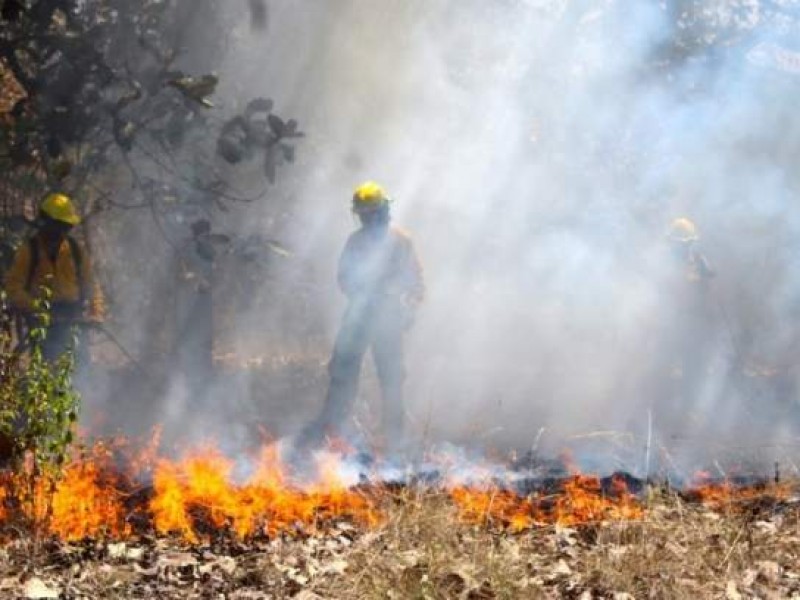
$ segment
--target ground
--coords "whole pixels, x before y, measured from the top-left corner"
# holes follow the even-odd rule
[[[381,526],[367,529],[336,521],[317,533],[299,530],[290,535],[241,542],[220,539],[193,547],[168,538],[141,537],[123,542],[86,541],[70,545],[43,541],[37,550],[29,537],[6,545],[0,554],[0,593],[3,597],[260,599],[265,598],[464,598],[472,600],[498,598],[667,598],[800,598],[800,505],[794,500],[767,498],[708,506],[663,490],[648,495],[645,515],[636,521],[589,523],[570,528],[549,525],[512,534],[495,523],[465,523],[447,494],[427,489],[402,488],[386,494],[387,517]]]

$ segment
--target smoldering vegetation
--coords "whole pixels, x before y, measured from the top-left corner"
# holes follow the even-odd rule
[[[292,167],[282,172],[266,201],[215,215],[214,229],[246,239],[274,240],[290,252],[262,250],[243,266],[233,251],[217,259],[214,295],[216,352],[239,366],[196,394],[189,383],[164,375],[156,391],[98,385],[92,407],[126,427],[159,420],[178,437],[215,435],[233,447],[259,424],[276,436],[291,434],[321,406],[325,383],[324,365],[344,302],[335,287],[335,258],[354,223],[348,211],[350,189],[364,178],[381,181],[394,197],[394,219],[412,232],[427,273],[428,297],[407,344],[407,406],[410,435],[420,444],[448,441],[484,447],[548,453],[572,445],[579,461],[598,469],[622,465],[641,470],[647,446],[655,469],[742,458],[768,465],[792,455],[797,441],[797,320],[800,284],[795,268],[800,220],[794,206],[799,182],[793,165],[800,126],[793,101],[798,89],[797,2],[652,2],[536,0],[344,1],[329,3],[301,0],[271,4],[258,28],[248,28],[243,7],[233,7],[228,42],[220,68],[219,114],[234,114],[253,96],[269,96],[309,132]],[[163,260],[111,260],[121,333],[137,356],[157,355],[165,321],[182,308],[168,246],[153,227],[136,227],[151,216],[132,213],[116,233],[106,233],[108,246],[161,248]],[[700,228],[700,246],[717,273],[692,335],[702,347],[703,380],[690,404],[676,399],[674,358],[663,348],[683,322],[664,233],[676,216],[689,216]],[[380,400],[369,372],[357,410],[361,418],[380,410]],[[231,171],[243,186],[259,175]]]

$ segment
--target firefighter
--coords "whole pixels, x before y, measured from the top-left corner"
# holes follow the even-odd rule
[[[71,199],[64,194],[53,193],[46,196],[40,206],[35,235],[17,249],[10,267],[5,276],[5,286],[11,308],[30,326],[36,324],[33,319],[36,299],[40,297],[43,288],[49,288],[51,296],[50,320],[42,347],[44,358],[53,362],[70,346],[74,325],[87,321],[98,321],[102,319],[103,301],[99,288],[93,281],[91,263],[87,252],[70,234],[71,230],[80,223],[80,218]]]
[[[715,275],[706,258],[697,248],[696,244],[699,240],[698,229],[694,222],[685,217],[679,217],[672,221],[666,235],[678,264],[682,267],[685,281],[696,289],[705,289],[710,281]]]
[[[373,182],[367,182],[356,188],[352,201],[352,209],[362,226],[349,237],[339,260],[338,283],[348,302],[335,343],[329,367],[329,386],[323,409],[318,418],[301,433],[298,446],[305,447],[310,443],[319,442],[325,433],[336,433],[350,413],[357,393],[361,367],[366,350],[371,350],[382,392],[384,434],[391,444],[398,444],[402,438],[404,417],[403,396],[404,369],[403,348],[404,334],[412,325],[416,308],[423,299],[424,289],[422,270],[409,235],[390,223],[390,199],[382,187]]]
[[[690,411],[695,404],[706,380],[713,340],[713,313],[710,296],[710,284],[715,274],[708,261],[696,246],[700,238],[697,227],[693,221],[685,217],[679,217],[671,222],[666,235],[672,258],[669,287],[673,292],[672,306],[673,310],[669,347],[671,356],[670,361],[675,374],[679,376],[677,395],[685,410]]]

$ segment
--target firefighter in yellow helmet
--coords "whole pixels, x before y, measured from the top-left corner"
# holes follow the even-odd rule
[[[690,412],[697,402],[707,378],[707,373],[714,347],[714,313],[710,296],[710,284],[715,274],[707,259],[697,247],[700,237],[698,226],[688,217],[679,217],[671,221],[666,236],[672,258],[671,264],[666,266],[669,274],[667,287],[671,296],[672,315],[666,324],[666,335],[665,346],[673,378],[677,377],[677,387],[674,391],[674,400],[681,403],[684,413]]]
[[[349,415],[357,393],[361,367],[365,353],[371,350],[380,382],[383,400],[384,434],[391,445],[399,443],[402,437],[404,414],[402,387],[404,379],[403,338],[413,321],[414,312],[424,295],[422,270],[409,235],[390,223],[390,199],[382,187],[371,181],[358,186],[353,195],[352,209],[362,226],[349,237],[339,260],[338,284],[349,301],[335,343],[329,367],[330,383],[323,409],[319,417],[300,434],[298,443],[300,447],[317,442],[327,433],[337,434]]]
[[[81,221],[74,204],[68,196],[60,193],[51,193],[45,197],[40,206],[36,233],[17,249],[11,265],[5,276],[5,289],[12,309],[31,325],[35,300],[40,296],[43,287],[50,290],[51,312],[47,335],[42,348],[45,358],[52,361],[66,350],[72,338],[72,326],[83,320],[101,320],[103,310],[103,297],[93,278],[90,258],[87,252],[69,233]]]
[[[687,283],[700,286],[704,286],[714,277],[714,273],[705,257],[697,248],[696,243],[700,239],[697,227],[693,221],[685,217],[678,217],[671,222],[667,234],[667,238],[678,264],[682,269]]]

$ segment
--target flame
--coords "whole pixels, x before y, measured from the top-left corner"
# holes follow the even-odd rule
[[[727,481],[708,483],[692,488],[683,494],[686,499],[693,502],[699,502],[710,508],[720,511],[748,511],[758,502],[769,502],[784,501],[790,498],[792,491],[792,486],[785,483],[777,483],[743,486],[739,486]]]
[[[346,487],[335,475],[334,464],[324,470],[318,484],[309,490],[302,490],[291,486],[285,473],[276,446],[268,446],[262,449],[254,474],[241,485],[234,484],[233,470],[234,464],[212,448],[189,456],[177,464],[163,459],[157,465],[154,477],[154,496],[150,504],[155,530],[162,534],[176,533],[192,543],[199,540],[197,512],[201,514],[203,522],[215,529],[229,529],[240,539],[260,534],[274,535],[300,526],[313,529],[318,522],[325,522],[339,518],[347,518],[365,526],[372,526],[380,522],[378,511],[365,497]]]
[[[124,520],[124,508],[118,491],[111,482],[103,483],[104,476],[97,462],[69,464],[65,470],[63,479],[56,486],[52,501],[52,516],[49,530],[63,540],[72,541],[99,535],[116,537],[127,537],[130,533],[130,527]]]
[[[0,484],[0,522],[4,522],[8,520],[9,516],[9,512],[6,507],[6,502],[8,498],[8,494],[6,488],[8,484],[6,483],[5,478],[2,484]]]
[[[354,485],[342,479],[344,457],[329,451],[317,456],[314,484],[296,484],[281,457],[278,444],[266,444],[255,453],[233,460],[211,445],[194,449],[175,459],[158,455],[158,438],[141,447],[126,440],[99,442],[75,455],[56,480],[40,475],[29,463],[18,473],[0,475],[0,525],[15,525],[20,517],[41,531],[69,542],[89,538],[124,539],[141,534],[169,535],[194,545],[221,535],[243,540],[266,536],[322,533],[341,519],[365,529],[379,526],[386,520],[385,507],[395,499],[390,489],[378,484]],[[547,491],[524,496],[501,486],[448,482],[444,486],[462,521],[516,533],[544,525],[574,526],[582,523],[642,519],[645,510],[628,487],[625,475],[616,475],[606,479],[574,472]],[[710,483],[707,477],[688,497],[716,508],[729,508],[738,502],[765,497],[784,498],[791,493],[788,485],[739,488],[730,483]],[[487,463],[469,465],[470,476],[485,475],[484,481],[493,481],[499,472]],[[464,464],[454,464],[456,470],[464,468]],[[448,464],[446,455],[439,464]]]
[[[747,485],[734,483],[727,474],[724,478],[715,477],[710,471],[701,470],[694,473],[687,491],[683,493],[683,497],[690,502],[699,502],[714,510],[723,511],[747,511],[760,502],[769,502],[784,501],[791,497],[793,490],[793,486],[787,483],[778,481],[777,474],[774,483],[764,480]],[[746,470],[742,479],[747,480]]]
[[[521,497],[511,491],[497,489],[481,491],[465,487],[457,487],[450,490],[451,497],[459,508],[461,517],[465,521],[482,525],[499,525],[507,528],[514,532],[518,532],[531,528],[537,524],[537,508],[535,502],[528,498]]]
[[[276,445],[265,445],[251,461],[252,475],[243,481],[235,476],[235,463],[212,446],[194,450],[177,460],[156,456],[156,441],[135,452],[127,439],[109,443],[100,442],[76,456],[63,468],[59,479],[31,475],[36,471],[29,463],[18,473],[4,475],[0,482],[0,526],[18,517],[45,527],[47,533],[66,541],[97,537],[124,539],[141,532],[141,524],[161,535],[174,535],[190,543],[198,543],[216,532],[227,532],[239,539],[260,535],[273,536],[282,532],[310,531],[339,519],[346,519],[364,527],[373,527],[380,523],[381,515],[375,499],[349,487],[337,475],[338,465],[331,455],[321,459],[316,484],[304,489],[293,485],[286,473]],[[134,482],[151,481],[147,486]]]
[[[540,525],[553,524],[568,526],[581,523],[614,520],[632,520],[641,518],[645,512],[634,495],[629,492],[624,479],[620,476],[612,476],[610,490],[604,492],[599,477],[576,474],[565,481],[560,490],[553,494],[539,494],[523,497],[511,491],[498,489],[478,490],[462,486],[451,489],[451,496],[461,512],[462,518],[470,522],[503,527],[513,532],[520,532]]]

